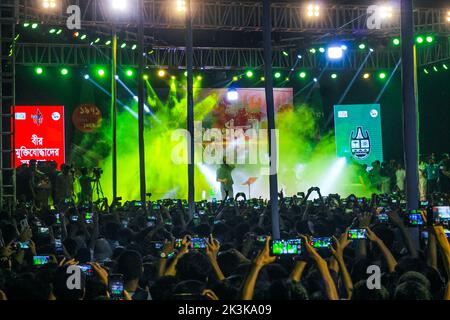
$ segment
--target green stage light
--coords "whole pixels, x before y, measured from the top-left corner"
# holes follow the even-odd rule
[[[93,42],[96,43],[98,43],[102,40],[99,38],[95,38],[97,39]]]
[[[445,64],[443,64],[442,67],[446,70],[448,70],[448,66]]]
[[[128,45],[126,43],[122,43],[120,47],[121,49],[122,47],[122,49],[126,47]]]
[[[424,42],[424,38],[422,36],[418,36],[416,39],[416,41],[418,44],[422,44]]]
[[[56,32],[56,29],[53,28],[49,30],[49,33],[52,34]]]
[[[300,78],[302,79],[306,78],[307,75],[306,72],[300,72],[299,75]]]
[[[316,49],[315,48],[311,48],[309,51],[310,53],[315,54],[316,53]]]
[[[39,75],[41,75],[43,72],[43,68],[41,67],[36,67],[35,69],[35,73]]]
[[[398,38],[394,38],[393,40],[393,44],[396,46],[400,45],[400,39]]]
[[[287,76],[285,79],[286,82],[289,82],[290,80],[289,76],[288,78]]]
[[[388,76],[387,75],[385,72],[381,72],[380,74],[379,72],[379,78],[383,80],[384,79]]]
[[[111,44],[111,40],[107,40],[105,43],[105,45],[110,45]]]
[[[137,47],[137,45],[135,44],[130,48],[133,50],[135,50]]]
[[[62,68],[60,71],[61,75],[68,75],[68,71],[69,72],[67,68]]]
[[[126,69],[126,74],[128,77],[132,77],[134,73],[133,70],[129,69],[127,71]]]
[[[199,81],[200,81],[204,78],[200,75],[199,75],[195,78]]]
[[[238,81],[238,76],[233,76],[232,80],[235,82]]]
[[[97,72],[98,76],[103,77],[105,76],[105,70],[101,68],[97,70]]]
[[[252,78],[254,75],[253,71],[250,70],[246,72],[247,79],[248,78]]]
[[[176,76],[172,75],[171,78],[172,80],[176,80]]]
[[[31,26],[32,29],[36,29],[38,27],[38,23],[33,23]]]
[[[26,22],[22,25],[26,28],[30,26],[30,23]]]
[[[265,81],[265,77],[263,75],[260,79],[261,81]]]
[[[428,68],[427,70],[426,68],[423,70],[425,74],[429,74]]]
[[[426,38],[426,42],[431,43],[434,41],[434,37],[432,36],[427,36]]]
[[[275,78],[278,79],[281,77],[281,73],[280,72],[276,72],[274,75]]]
[[[56,33],[56,35],[60,35],[63,31],[63,29],[59,29]]]
[[[188,72],[186,70],[184,73],[185,78],[186,77],[188,76]]]
[[[337,77],[337,75],[338,74],[335,73],[331,74],[331,78],[334,79],[338,78]]]
[[[85,35],[84,33],[80,38],[80,40],[85,40],[87,37],[86,33]]]
[[[287,51],[282,51],[282,52],[284,56],[288,56],[289,55]]]
[[[143,77],[144,80],[148,80],[149,78],[150,77],[146,74],[144,74]]]
[[[363,50],[367,47],[366,46],[364,43],[360,43],[362,44],[359,44],[358,48],[361,50]]]
[[[433,70],[436,72],[438,72],[438,68],[435,66],[433,66]]]
[[[321,47],[319,48],[319,52],[324,53],[325,52],[325,48]]]

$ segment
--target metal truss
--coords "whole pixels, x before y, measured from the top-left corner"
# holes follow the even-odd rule
[[[369,30],[366,26],[368,5],[322,5],[320,19],[306,19],[304,2],[298,1],[298,3],[276,3],[272,4],[273,32],[364,36],[385,36],[399,33],[399,9],[395,7],[393,21],[384,24],[380,30]],[[195,29],[214,30],[247,31],[262,31],[262,1],[257,2],[196,0],[193,6],[193,23]],[[110,26],[112,22],[116,24],[131,27],[136,26],[136,18],[131,15],[118,18],[111,15],[109,2],[104,0],[62,0],[57,13],[49,14],[40,7],[40,1],[32,0],[20,0],[19,20],[32,20],[50,24],[65,24],[67,16],[66,11],[67,6],[71,4],[78,4],[81,8],[83,28],[102,27]],[[146,28],[161,29],[184,29],[184,19],[176,10],[175,0],[145,0],[145,14]],[[446,13],[443,9],[431,8],[416,8],[414,12],[414,19],[417,32],[432,32],[436,34],[450,34],[450,24],[446,22]]]
[[[19,43],[16,49],[16,63],[20,65],[61,66],[60,65],[78,67],[87,66],[93,64],[110,64],[111,48],[107,46],[94,46],[86,44],[41,44]],[[241,70],[251,68],[257,69],[263,67],[263,50],[259,48],[230,48],[208,47],[196,47],[194,51],[194,65],[196,69],[215,70]],[[324,67],[327,63],[325,55],[318,52],[314,54],[309,53],[302,55],[301,59],[297,58],[298,52],[293,49],[284,53],[280,50],[273,50],[273,68],[278,69],[319,69]],[[148,68],[162,68],[185,69],[185,47],[163,47],[159,46],[153,48],[147,55]],[[432,45],[433,46],[417,47],[417,61],[419,66],[427,65],[450,59],[450,41]],[[400,49],[381,49],[371,52],[366,64],[366,69],[384,69],[394,68],[400,57]],[[352,70],[358,69],[369,52],[349,49],[341,61],[328,64],[327,68],[339,70],[347,69]],[[137,66],[137,52],[132,50],[118,50],[118,64],[125,66]]]

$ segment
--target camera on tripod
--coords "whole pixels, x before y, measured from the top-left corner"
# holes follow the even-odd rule
[[[93,168],[93,173],[96,178],[99,179],[103,173],[103,170],[100,168]]]

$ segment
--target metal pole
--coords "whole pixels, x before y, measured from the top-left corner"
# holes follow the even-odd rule
[[[144,41],[144,0],[138,0],[138,49],[139,53],[138,62],[138,126],[139,152],[139,158],[140,180],[140,195],[141,201],[144,205],[143,206],[145,212],[147,211],[146,198],[146,187],[145,156],[144,131],[145,130],[144,123],[144,100],[145,96],[144,87],[144,71],[145,65],[144,56],[145,52]]]
[[[417,210],[419,203],[419,190],[418,186],[419,182],[418,173],[418,121],[416,77],[413,19],[413,5],[412,0],[401,0],[401,30],[402,52],[401,62],[402,64],[402,92],[403,114],[403,129],[404,151],[404,157],[406,172],[406,190],[407,206],[408,210]],[[415,230],[414,235],[415,244],[418,245],[418,230]]]
[[[188,195],[189,215],[190,219],[194,215],[195,207],[194,171],[194,115],[193,84],[193,38],[192,19],[191,2],[190,0],[186,0],[186,52],[187,74],[187,125],[189,134],[188,143]]]
[[[275,130],[275,119],[273,90],[272,59],[271,34],[272,30],[271,11],[271,0],[264,0],[263,5],[263,28],[264,50],[265,87],[266,103],[268,123],[269,156],[271,169],[269,178],[270,188],[271,213],[272,221],[272,236],[275,240],[280,238],[279,216],[278,207],[278,185],[276,168],[277,170],[277,150]]]
[[[117,73],[117,37],[116,28],[113,24],[113,30],[112,53],[113,57],[112,70],[112,175],[113,203],[117,197],[117,91],[117,81],[116,77]]]

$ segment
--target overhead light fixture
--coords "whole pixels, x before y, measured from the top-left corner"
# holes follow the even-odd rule
[[[307,16],[312,18],[315,17],[319,17],[320,15],[320,5],[316,3],[311,3],[307,5],[306,10],[306,14]]]
[[[327,52],[328,58],[334,60],[341,59],[343,56],[343,49],[340,47],[329,47]]]
[[[42,7],[45,9],[52,9],[56,8],[56,0],[42,0]]]
[[[227,100],[230,101],[237,101],[239,97],[239,95],[237,91],[238,90],[233,89],[229,89],[231,90],[228,90],[227,95]]]
[[[176,9],[177,7],[177,12],[182,13],[186,12],[186,1],[184,0],[177,0]]]
[[[338,78],[337,77],[337,75],[338,74],[335,73],[331,74],[331,78],[334,79]]]
[[[382,6],[380,10],[380,17],[383,19],[389,19],[393,17],[393,7],[391,6]]]
[[[307,75],[306,72],[303,71],[299,73],[299,77],[302,79],[306,78]]]
[[[162,69],[161,68],[158,72],[158,76],[161,78],[165,77],[166,73],[166,71]]]
[[[370,78],[370,74],[368,73],[364,73],[363,75],[363,79],[367,79],[366,80]]]
[[[119,11],[121,10],[125,10],[127,8],[127,4],[128,0],[110,0],[111,2],[111,7],[115,10]]]

